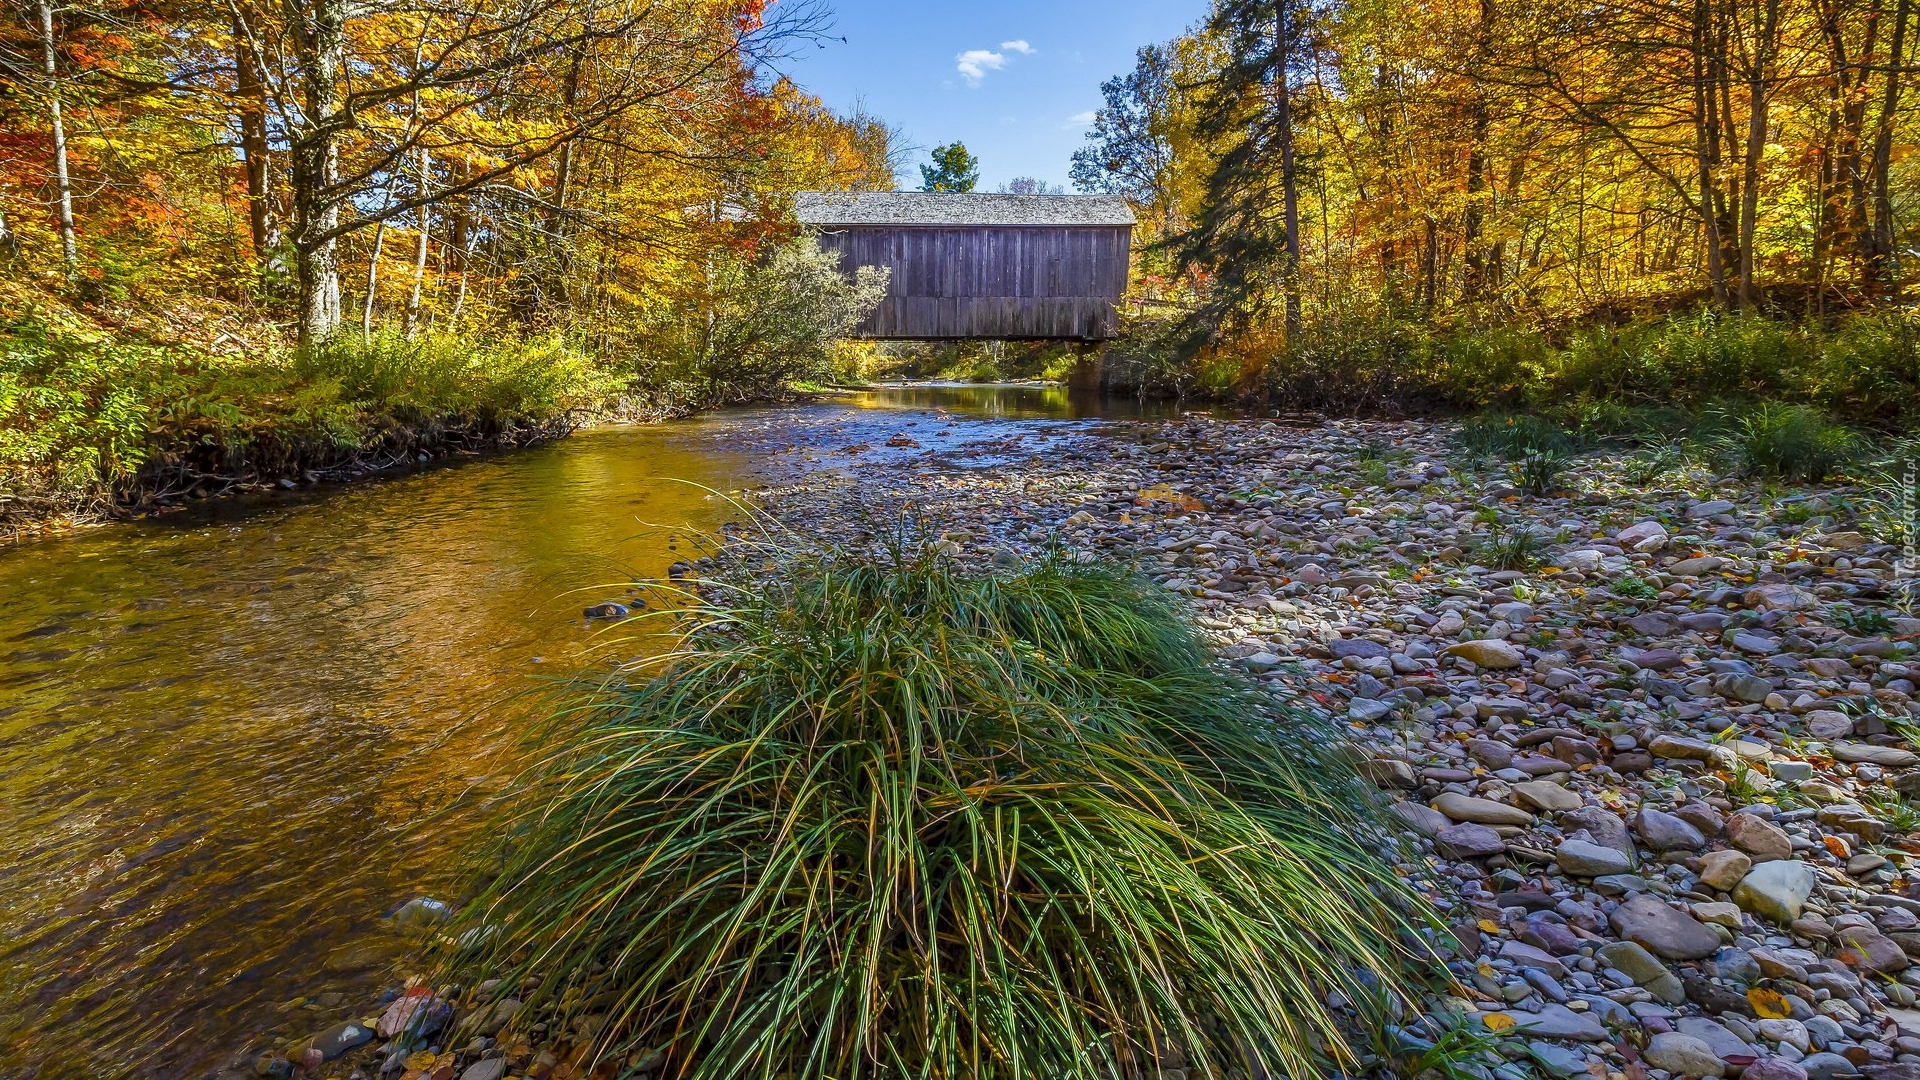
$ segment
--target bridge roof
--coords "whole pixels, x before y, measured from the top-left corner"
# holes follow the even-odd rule
[[[896,192],[802,192],[795,195],[797,220],[806,225],[943,226],[977,227],[984,226],[1118,227],[1135,225],[1136,218],[1126,200],[1119,196],[1028,195],[900,191]]]

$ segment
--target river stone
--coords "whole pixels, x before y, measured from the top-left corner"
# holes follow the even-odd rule
[[[1694,739],[1661,734],[1655,736],[1648,745],[1649,752],[1656,758],[1707,761],[1713,758],[1713,747],[1708,743]]]
[[[1879,974],[1896,973],[1910,966],[1910,960],[1902,949],[1890,939],[1876,930],[1863,927],[1851,927],[1837,932],[1836,936],[1841,947],[1834,957],[1855,970]]]
[[[1726,833],[1729,841],[1737,848],[1747,853],[1756,864],[1777,860],[1791,860],[1793,853],[1791,840],[1783,830],[1753,814],[1738,813],[1727,818]]]
[[[1920,764],[1920,755],[1897,747],[1842,742],[1833,744],[1831,750],[1833,757],[1840,761],[1852,763],[1869,763],[1888,768],[1909,768]]]
[[[1434,837],[1436,848],[1443,857],[1454,859],[1486,857],[1503,853],[1506,849],[1505,842],[1495,830],[1485,825],[1464,821],[1439,830]]]
[[[1728,699],[1748,703],[1763,703],[1774,688],[1770,680],[1756,675],[1730,673],[1718,676],[1713,683],[1715,692]],[[1765,655],[1777,651],[1777,642],[1768,641],[1763,648],[1753,650]]]
[[[1668,533],[1664,526],[1656,521],[1643,521],[1623,529],[1615,534],[1614,539],[1621,547],[1641,551],[1656,550],[1668,541]]]
[[[310,1047],[319,1052],[325,1060],[331,1060],[374,1039],[375,1033],[373,1029],[363,1024],[347,1022],[335,1026],[314,1037]]]
[[[1456,821],[1477,823],[1487,825],[1509,825],[1525,827],[1533,823],[1533,815],[1524,809],[1491,800],[1471,797],[1447,791],[1432,801],[1432,807]]]
[[[1821,1052],[1806,1056],[1799,1064],[1810,1080],[1838,1080],[1859,1075],[1859,1069],[1851,1061],[1837,1053],[1829,1052]]]
[[[1524,653],[1517,647],[1504,640],[1496,639],[1479,639],[1459,643],[1445,650],[1445,654],[1457,656],[1483,668],[1497,670],[1517,668],[1525,663]]]
[[[1640,945],[1632,941],[1619,941],[1606,944],[1598,950],[1598,956],[1604,963],[1629,977],[1639,986],[1653,994],[1656,998],[1670,1005],[1677,1005],[1685,1002],[1685,991],[1679,979],[1657,958]]]
[[[406,1032],[413,1036],[427,1036],[439,1031],[451,1016],[452,1006],[431,994],[411,994],[394,1000],[381,1015],[376,1024],[377,1035],[388,1038]]]
[[[1744,853],[1734,850],[1722,850],[1704,853],[1701,857],[1701,869],[1698,876],[1700,881],[1712,888],[1723,892],[1731,890],[1744,878],[1752,866],[1751,859]]]
[[[1487,739],[1472,739],[1465,744],[1465,749],[1470,756],[1490,770],[1496,771],[1512,767],[1514,760],[1513,748],[1503,743]]]
[[[1714,953],[1721,945],[1721,938],[1712,929],[1654,897],[1643,894],[1624,901],[1611,915],[1612,926],[1620,936],[1639,944],[1655,955],[1670,960],[1701,959]]]
[[[467,1067],[460,1075],[459,1080],[501,1080],[506,1075],[509,1063],[505,1057],[483,1059]]]
[[[1742,600],[1746,607],[1770,611],[1795,611],[1812,609],[1818,606],[1818,597],[1808,590],[1788,583],[1770,583],[1756,586],[1745,593]]]
[[[1706,846],[1706,839],[1698,828],[1678,816],[1657,810],[1648,809],[1640,811],[1636,822],[1642,841],[1651,849],[1657,852],[1677,850],[1686,851],[1698,851]]]
[[[1328,642],[1327,648],[1335,659],[1357,658],[1362,659],[1381,659],[1389,657],[1390,651],[1384,646],[1367,638],[1341,638]]]
[[[1807,669],[1820,677],[1828,679],[1837,679],[1850,678],[1856,671],[1849,660],[1843,658],[1823,657],[1804,657],[1801,662]]]
[[[1760,1019],[1755,1026],[1759,1034],[1770,1042],[1787,1044],[1804,1054],[1811,1049],[1809,1033],[1803,1024],[1798,1021],[1786,1018]]]
[[[1564,833],[1571,834],[1584,830],[1598,843],[1615,849],[1634,861],[1635,855],[1632,840],[1626,823],[1616,814],[1602,807],[1586,806],[1560,815],[1557,820]]]
[[[1811,866],[1786,859],[1759,862],[1732,891],[1732,899],[1745,910],[1782,924],[1789,923],[1798,918],[1817,881],[1817,874]]]
[[[1798,1064],[1776,1055],[1761,1058],[1748,1066],[1742,1073],[1742,1080],[1808,1080],[1808,1073]]]
[[[460,1030],[486,1037],[496,1037],[514,1018],[522,1007],[522,1002],[515,998],[507,997],[475,1011],[461,1023]]]
[[[1442,814],[1428,806],[1408,800],[1402,800],[1391,803],[1389,810],[1412,830],[1424,836],[1436,836],[1450,826],[1450,821]]]
[[[1727,1066],[1707,1043],[1692,1036],[1673,1031],[1654,1033],[1643,1054],[1647,1063],[1681,1077],[1724,1077]]]
[[[1719,1058],[1724,1062],[1737,1058],[1757,1056],[1756,1049],[1721,1021],[1702,1016],[1680,1017],[1672,1023],[1677,1032],[1701,1040]]]
[[[1584,804],[1579,795],[1556,783],[1542,780],[1525,782],[1513,785],[1512,792],[1519,801],[1543,812],[1553,812],[1574,810]]]
[[[1563,872],[1581,877],[1596,877],[1629,872],[1632,864],[1626,855],[1613,848],[1577,839],[1569,839],[1562,842],[1555,851],[1556,863]]]
[[[447,922],[453,917],[452,908],[444,902],[423,896],[410,899],[389,915],[395,923],[403,927],[422,927]]]
[[[1559,1004],[1549,1004],[1536,1013],[1509,1009],[1505,1014],[1514,1021],[1512,1032],[1538,1038],[1598,1042],[1609,1038],[1606,1029],[1590,1015],[1576,1012]],[[1495,1014],[1481,1013],[1482,1021]]]
[[[1842,738],[1852,734],[1854,726],[1854,720],[1845,714],[1833,709],[1813,709],[1804,714],[1803,718],[1808,736],[1816,739],[1833,740]]]
[[[1699,556],[1680,560],[1667,567],[1666,572],[1677,577],[1691,577],[1716,572],[1727,564],[1725,560],[1711,556]]]

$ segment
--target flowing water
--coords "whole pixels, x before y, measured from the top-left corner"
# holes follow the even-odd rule
[[[405,949],[381,917],[411,896],[442,890],[461,843],[487,824],[481,796],[502,784],[515,731],[551,679],[608,661],[607,648],[581,610],[694,554],[698,537],[739,513],[707,490],[742,491],[863,460],[927,468],[967,467],[1021,452],[1028,437],[1078,428],[1080,418],[1140,415],[1142,408],[1033,387],[894,387],[821,404],[731,412],[651,427],[594,430],[543,448],[317,493],[214,505],[0,552],[0,1079],[208,1076],[266,1038],[292,1039],[362,1013]]]

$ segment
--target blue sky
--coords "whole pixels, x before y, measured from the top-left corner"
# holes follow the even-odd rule
[[[861,99],[869,110],[904,128],[909,140],[925,149],[959,139],[981,159],[981,190],[992,190],[1016,176],[1032,176],[1068,187],[1069,155],[1082,143],[1086,122],[1100,103],[1099,83],[1131,68],[1137,47],[1174,36],[1206,13],[1207,0],[1023,0],[826,0],[832,11],[831,38],[822,48],[804,44],[778,66],[808,91],[843,113]],[[918,187],[918,169],[911,169],[902,186]]]

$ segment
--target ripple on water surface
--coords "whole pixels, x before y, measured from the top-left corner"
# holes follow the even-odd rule
[[[693,551],[690,536],[738,515],[734,508],[675,478],[723,491],[864,463],[924,467],[974,466],[1021,452],[1027,436],[1079,427],[1057,422],[1140,410],[1028,387],[896,388],[831,404],[726,413],[673,425],[589,432],[557,445],[324,494],[219,507],[0,552],[0,933],[0,1076],[199,1076],[223,1065],[263,1033],[295,1038],[362,1011],[399,953],[380,916],[415,893],[442,891],[459,842],[485,818],[473,805],[509,770],[514,734],[546,676],[606,661],[580,611],[615,583],[655,576]]]

